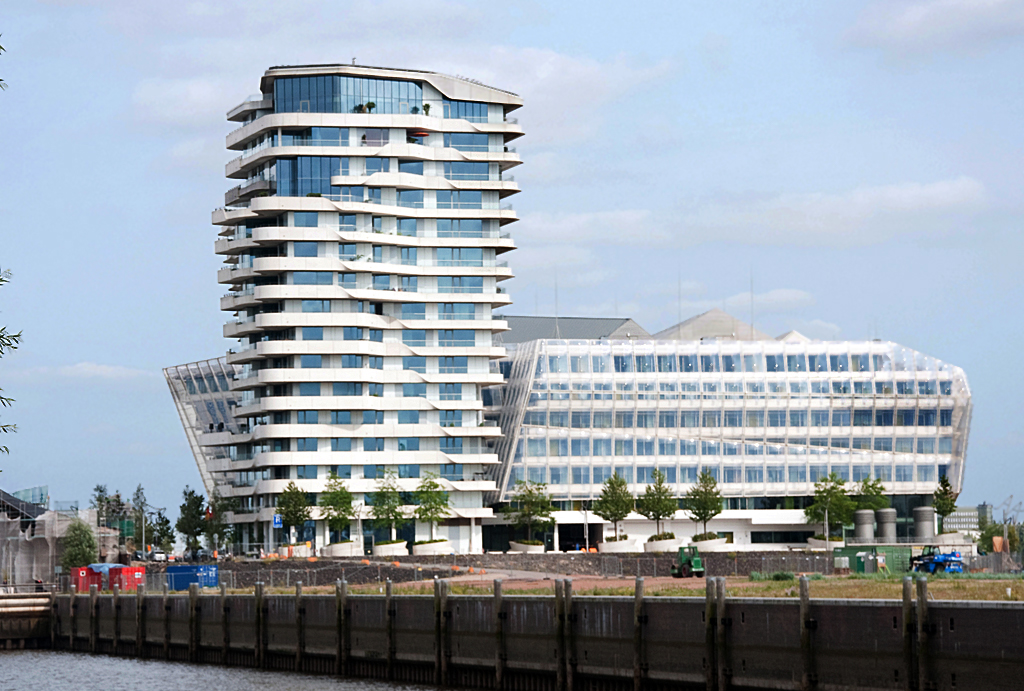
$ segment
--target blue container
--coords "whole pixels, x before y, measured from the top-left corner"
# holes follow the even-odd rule
[[[195,583],[202,588],[215,588],[219,586],[218,567],[214,565],[176,565],[168,567],[166,572],[169,590],[187,590],[190,584]]]

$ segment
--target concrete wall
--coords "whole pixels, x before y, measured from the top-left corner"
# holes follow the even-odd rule
[[[121,596],[99,595],[57,596],[53,606],[53,644],[56,648],[153,658],[237,665],[509,691],[571,691],[658,688],[1019,689],[1019,669],[1024,660],[1024,603],[930,602],[925,588],[906,583],[903,601],[811,600],[806,580],[801,582],[800,599],[729,598],[721,579],[709,579],[707,598],[644,597],[641,579],[634,597],[574,596],[570,582],[556,581],[555,597],[501,595],[452,595],[446,581],[439,581],[430,596],[363,595],[349,595],[340,583],[334,595],[253,595],[206,594]]]

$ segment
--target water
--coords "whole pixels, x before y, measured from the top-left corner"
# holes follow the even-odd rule
[[[316,676],[300,674],[150,660],[138,660],[94,654],[45,651],[0,651],[0,689],[7,690],[64,688],[76,691],[106,691],[135,688],[154,689],[188,689],[192,691],[308,691],[315,689],[333,689],[337,691],[426,691],[427,687],[370,680],[342,680],[328,676]]]

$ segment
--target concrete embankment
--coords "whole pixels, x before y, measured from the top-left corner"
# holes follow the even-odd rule
[[[493,595],[453,595],[446,581],[437,581],[433,595],[392,595],[390,583],[383,594],[354,595],[341,583],[332,595],[289,594],[269,596],[260,585],[252,595],[172,593],[55,596],[50,642],[55,648],[121,655],[511,691],[602,691],[699,688],[708,689],[1017,689],[1024,656],[1024,603],[930,602],[924,582],[904,581],[903,600],[811,600],[808,581],[801,580],[798,598],[764,600],[728,596],[722,579],[708,579],[706,598],[645,597],[641,578],[634,597],[576,596],[569,581],[555,581],[555,596],[516,596],[497,586]]]

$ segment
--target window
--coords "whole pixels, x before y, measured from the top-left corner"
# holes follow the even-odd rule
[[[815,483],[824,479],[828,476],[827,466],[823,465],[810,465],[808,468],[808,481]]]
[[[935,438],[919,438],[917,441],[917,453],[922,454],[935,454]]]
[[[323,327],[302,327],[302,341],[323,341]]]
[[[293,255],[296,257],[317,257],[319,244],[318,242],[294,241],[293,244]]]
[[[659,438],[658,443],[658,454],[664,456],[673,456],[677,455],[677,441],[674,439]]]
[[[346,354],[341,356],[341,368],[363,368],[363,356]]]
[[[914,465],[895,465],[895,482],[913,482],[913,475]]]
[[[655,428],[656,414],[654,411],[639,411],[636,415],[636,428]]]
[[[615,428],[630,428],[634,427],[634,414],[631,412],[615,412]]]
[[[440,400],[461,400],[463,395],[461,383],[443,383],[439,385],[439,396]]]
[[[791,483],[803,483],[807,481],[807,470],[805,466],[788,466],[788,481]]]
[[[849,427],[851,424],[851,411],[847,409],[848,410],[832,410],[832,426],[845,427]]]
[[[575,411],[571,413],[571,427],[579,429],[589,428],[590,426],[591,415],[589,411],[581,412]]]
[[[592,469],[593,483],[598,484],[602,484],[611,477],[611,467],[607,466],[594,466]]]
[[[293,212],[293,227],[318,227],[318,212]]]
[[[810,417],[810,426],[815,427],[828,427],[830,415],[828,410],[812,410]]]
[[[362,413],[362,424],[383,424],[383,411],[364,410]]]
[[[478,209],[482,208],[482,191],[466,191],[468,190],[454,191],[438,190],[436,193],[436,207],[439,209]]]
[[[938,454],[952,454],[952,437],[940,437],[938,441]]]
[[[450,277],[440,276],[437,280],[439,293],[483,293],[483,277],[460,276]]]
[[[720,447],[718,442],[705,441],[701,441],[701,454],[706,456],[713,455],[719,455]]]
[[[332,272],[296,271],[292,273],[293,281],[293,285],[332,285],[334,280],[334,276]]]
[[[581,439],[575,438],[570,441],[571,451],[571,455],[575,457],[583,457],[590,456],[590,440],[585,438]]]
[[[850,467],[847,465],[832,465],[830,468],[830,473],[837,475],[841,479],[848,482],[850,479]]]
[[[616,475],[624,479],[628,483],[633,484],[633,468],[630,466],[615,466],[615,475]]]
[[[571,480],[572,484],[590,484],[590,468],[586,467],[571,467]]]
[[[296,467],[296,479],[317,479],[318,472],[318,467],[314,465],[301,465]]]
[[[317,451],[317,438],[298,438],[296,441],[296,451]]]
[[[829,355],[830,369],[833,372],[846,372],[850,371],[849,356],[845,355]]]
[[[359,382],[337,382],[333,384],[333,396],[358,396],[362,395],[362,384]]]
[[[828,365],[826,356],[823,354],[808,354],[808,371],[813,372],[824,372],[828,371]]]
[[[446,148],[452,148],[462,151],[467,151],[484,152],[488,151],[488,135],[476,133],[444,133],[443,138],[443,146]]]
[[[784,356],[780,354],[770,354],[765,356],[766,364],[766,372],[785,372]]]
[[[917,426],[937,426],[938,417],[937,410],[933,409],[919,409],[917,415]]]
[[[719,357],[716,353],[712,355],[700,355],[701,371],[704,372],[717,372],[721,371]]]
[[[351,479],[351,465],[335,465],[333,466],[328,466],[328,472],[332,473],[340,479]]]
[[[384,438],[372,438],[368,437],[363,439],[363,450],[366,452],[376,452],[384,450]]]
[[[351,411],[331,411],[331,424],[351,424]]]
[[[417,397],[426,398],[426,383],[406,383],[402,385],[403,397]]]
[[[871,439],[868,437],[855,437],[852,441],[851,448],[858,450],[871,450]]]
[[[808,415],[807,411],[801,410],[791,410],[789,413],[789,420],[790,426],[797,427],[805,427],[809,425],[807,423],[808,419]]]
[[[299,396],[319,396],[321,391],[321,384],[318,382],[299,383]]]
[[[715,428],[721,426],[721,411],[703,411],[702,416],[702,427],[707,428]]]
[[[953,409],[943,409],[939,411],[939,426],[943,427],[947,427],[952,426],[952,421]]]
[[[635,445],[635,453],[639,456],[650,456],[654,455],[654,438],[637,438]]]
[[[750,427],[765,427],[765,411],[759,410],[747,410],[745,414],[745,426]]]
[[[897,409],[895,417],[895,426],[908,427],[914,426],[916,417],[914,409]]]
[[[875,451],[886,452],[893,452],[893,441],[891,437],[875,437],[873,447]]]
[[[871,474],[870,471],[871,469],[869,465],[852,465],[852,471],[851,478],[853,482],[860,482],[864,480],[870,479]]]
[[[887,466],[875,466],[874,471],[874,479],[884,482],[892,482],[892,466],[885,465]]]
[[[471,320],[475,319],[475,305],[471,303],[443,303],[438,306],[439,318],[445,320]]]
[[[724,412],[723,419],[724,427],[743,427],[743,411],[739,410],[728,410]]]
[[[330,306],[331,304],[329,300],[301,300],[301,311],[304,313],[315,313],[330,312]]]
[[[748,483],[764,483],[764,469],[761,467],[745,467],[745,481]],[[727,470],[731,470],[728,467]]]
[[[425,346],[427,342],[426,335],[426,331],[421,329],[407,329],[402,331],[402,340],[403,344],[411,346]]]
[[[803,372],[807,371],[806,362],[806,357],[802,354],[797,354],[795,355],[791,354],[786,356],[787,372]]]
[[[456,330],[444,329],[438,331],[438,345],[442,347],[471,347],[475,345],[475,336],[476,332],[473,330]]]
[[[619,456],[630,456],[634,455],[633,439],[624,438],[614,440],[614,455]]]
[[[740,483],[742,480],[742,472],[740,467],[726,466],[723,468],[722,479],[723,484],[731,484]]]
[[[403,370],[407,370],[422,373],[426,373],[426,358],[421,356],[403,356],[402,360],[403,366]]]
[[[566,411],[552,411],[549,415],[549,427],[569,427],[568,423],[569,413]]]
[[[610,439],[592,439],[593,447],[593,456],[612,456],[612,444]]]
[[[467,373],[468,369],[468,358],[465,356],[443,356],[438,358],[439,372],[443,374]]]
[[[297,424],[318,424],[319,420],[319,411],[297,411]]]
[[[914,453],[914,438],[910,437],[898,438],[895,439],[894,450],[897,453]]]
[[[568,484],[568,474],[566,466],[552,466],[549,468],[550,484],[555,485],[561,485]]]

